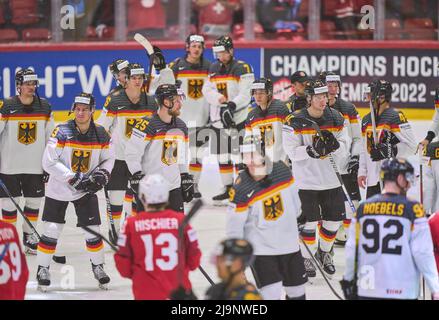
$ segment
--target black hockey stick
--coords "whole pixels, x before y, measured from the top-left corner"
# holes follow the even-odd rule
[[[305,242],[302,238],[300,238],[305,248],[319,270],[330,289],[336,297],[340,300],[344,300],[337,292],[333,286],[332,286],[324,272],[321,268],[320,265]]]
[[[294,86],[290,84],[283,88],[274,92],[273,91],[273,95],[276,95],[283,92],[284,91],[285,91],[293,87]]]
[[[115,226],[113,217],[113,213],[111,207],[110,198],[109,200],[109,195],[108,191],[106,187],[104,187],[104,191],[106,203],[106,206],[108,218],[110,222],[110,240],[114,243],[112,244],[117,244],[118,237]]]
[[[26,217],[24,213],[20,207],[13,198],[3,181],[0,178],[0,186],[4,191],[7,195],[23,218],[26,223],[34,233],[40,242],[41,238],[39,234],[27,217]],[[58,256],[54,255],[52,258],[54,262],[61,264],[65,264],[66,262],[66,257],[64,256]]]
[[[5,243],[5,248],[4,248],[2,253],[0,255],[0,265],[2,261],[6,255],[8,251],[10,243],[8,242],[9,243]]]
[[[104,241],[110,246],[113,251],[117,252],[119,249],[117,245],[115,245],[109,240],[104,236],[103,235],[87,226],[82,226],[81,228],[97,237],[102,239]]]

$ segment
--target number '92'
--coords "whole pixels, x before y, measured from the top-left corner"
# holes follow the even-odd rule
[[[215,314],[220,316],[231,315],[229,314],[240,315],[263,315],[267,314],[268,310],[267,306],[263,305],[255,304],[249,305],[251,304],[247,305],[216,305],[216,310]]]

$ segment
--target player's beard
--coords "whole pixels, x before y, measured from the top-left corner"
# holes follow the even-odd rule
[[[180,114],[180,110],[172,108],[173,109],[168,109],[168,114],[173,117],[178,117]]]

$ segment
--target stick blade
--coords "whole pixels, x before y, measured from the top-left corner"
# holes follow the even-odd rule
[[[151,44],[144,36],[139,33],[136,33],[134,36],[134,40],[144,47],[145,49],[148,53],[150,55],[154,53],[154,50]]]

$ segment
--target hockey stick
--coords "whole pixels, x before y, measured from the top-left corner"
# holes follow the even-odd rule
[[[120,249],[106,238],[106,237],[94,230],[93,230],[87,226],[82,226],[81,228],[97,237],[102,239],[104,241],[110,246],[113,251],[117,252]]]
[[[420,202],[423,207],[423,158],[423,151],[425,151],[421,148],[418,148],[420,164],[420,173],[419,171],[420,177]],[[425,279],[426,278],[422,277],[422,283],[421,281],[422,291],[422,295],[424,301],[426,298],[426,288]]]
[[[13,198],[3,181],[0,178],[0,187],[1,187],[12,202],[16,208],[17,210],[21,215],[26,223],[34,233],[40,242],[41,238],[39,234],[27,217],[26,217],[24,213],[20,207]],[[61,264],[65,264],[66,262],[66,257],[64,256],[58,256],[54,255],[52,258],[54,262]]]
[[[110,234],[110,240],[115,244],[117,243],[118,237],[115,226],[114,222],[113,215],[110,202],[109,195],[108,191],[106,187],[104,187],[104,191],[106,203],[106,206],[108,218],[110,222],[110,229],[111,227]]]
[[[326,276],[324,272],[321,268],[319,264],[312,253],[308,246],[302,238],[300,238],[305,248],[312,259],[322,275],[325,281],[334,295],[340,300],[346,300],[339,295],[335,289],[331,284]]]
[[[154,49],[150,42],[142,35],[140,33],[136,33],[134,36],[134,40],[144,47],[148,54],[150,62],[149,63],[149,69],[147,78],[147,82],[145,86],[145,93],[147,94],[149,90],[150,86],[152,73],[154,68],[153,62],[153,58],[150,57],[154,54]]]
[[[273,92],[273,95],[276,95],[283,92],[284,91],[285,91],[293,87],[293,85],[287,85],[287,86],[277,91]]]
[[[10,243],[9,242],[5,244],[5,247],[3,251],[0,255],[0,265],[2,261],[6,255],[8,251]]]

